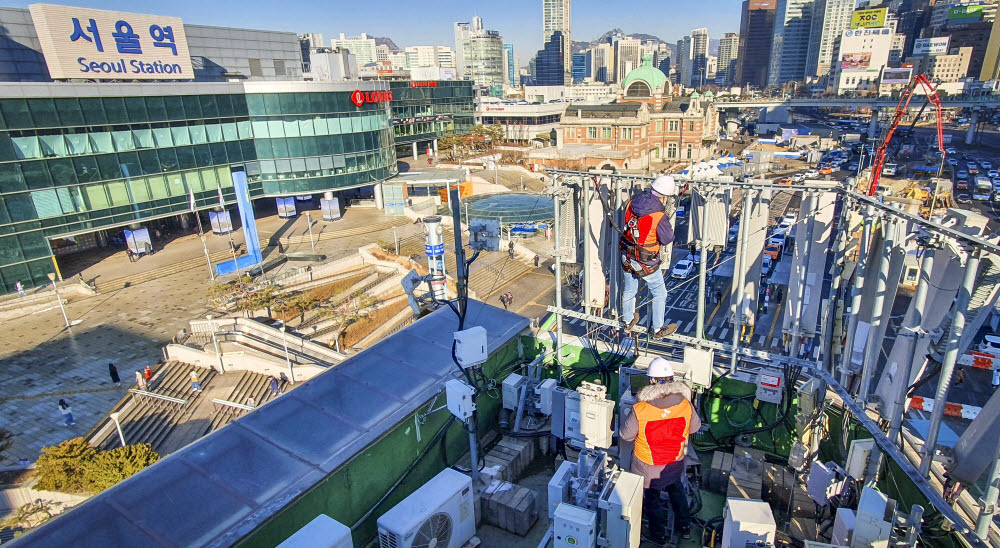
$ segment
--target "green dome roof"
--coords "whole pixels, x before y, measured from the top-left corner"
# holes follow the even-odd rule
[[[705,93],[704,97],[707,98],[714,98],[715,95],[714,94],[711,90],[709,90]]]
[[[627,94],[630,84],[637,80],[641,80],[650,86],[652,93],[662,92],[663,84],[668,80],[662,71],[652,66],[652,55],[647,53],[642,56],[641,63],[639,67],[629,72],[624,79],[622,85],[623,91]]]
[[[690,96],[691,99],[700,99],[701,97],[701,95],[696,91],[694,91]]]

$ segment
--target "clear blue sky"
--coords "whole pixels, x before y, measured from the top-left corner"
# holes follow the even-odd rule
[[[499,1],[453,0],[384,0],[347,2],[343,0],[175,0],[159,3],[129,2],[122,0],[47,0],[47,2],[94,8],[178,16],[187,23],[304,32],[321,32],[326,40],[343,32],[350,36],[366,32],[372,35],[390,37],[400,47],[411,45],[454,45],[452,24],[457,21],[469,21],[475,15],[482,17],[486,28],[499,31],[506,42],[513,43],[523,66],[541,46],[541,0],[503,0]],[[719,38],[726,32],[738,32],[741,0],[634,0],[620,4],[603,0],[574,0],[572,7],[572,40],[589,41],[617,26],[625,32],[653,34],[671,43],[694,28],[707,27],[712,38]],[[5,4],[25,7],[29,4],[46,0],[16,0]]]

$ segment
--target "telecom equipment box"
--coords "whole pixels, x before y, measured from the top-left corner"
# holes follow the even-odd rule
[[[540,413],[547,416],[551,416],[553,411],[554,392],[559,383],[554,379],[544,379],[535,388],[535,392],[538,397],[538,408]]]
[[[575,392],[571,392],[567,395],[564,434],[566,439],[577,441],[587,448],[610,448],[612,437],[611,423],[612,424],[615,402],[605,398],[607,388],[601,385],[584,382]]]
[[[775,542],[776,525],[769,505],[761,500],[753,500],[728,497],[724,513],[724,527],[721,548],[743,548],[751,546],[760,541],[773,546]]]
[[[515,373],[511,373],[502,383],[502,402],[503,408],[510,410],[517,410],[520,398],[520,392],[527,383],[528,378]]]
[[[445,383],[447,408],[455,417],[461,420],[466,420],[471,417],[475,409],[475,404],[473,401],[474,389],[460,379],[451,379]]]
[[[470,367],[484,363],[488,359],[487,346],[487,330],[479,325],[462,331],[456,331],[454,334],[455,346],[455,356],[459,364],[463,367]]]
[[[597,537],[596,518],[596,512],[561,502],[557,507],[554,514],[554,548],[586,548],[596,546]]]
[[[763,369],[758,373],[757,380],[756,399],[763,402],[778,404],[781,402],[781,397],[784,386],[784,375],[782,371],[774,369]]]

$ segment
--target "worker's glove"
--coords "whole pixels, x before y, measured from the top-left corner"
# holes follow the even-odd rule
[[[676,211],[676,203],[674,197],[667,197],[667,198],[664,204],[664,212],[667,218],[668,219],[672,219]]]

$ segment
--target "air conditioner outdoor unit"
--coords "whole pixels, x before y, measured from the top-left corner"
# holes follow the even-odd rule
[[[471,478],[448,467],[380,517],[377,521],[380,548],[459,548],[475,535],[475,516]]]

